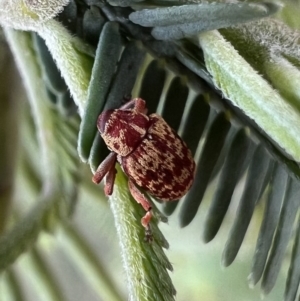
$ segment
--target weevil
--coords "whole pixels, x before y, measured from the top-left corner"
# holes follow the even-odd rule
[[[105,176],[105,182],[104,191],[107,196],[112,195],[116,172],[115,165],[118,161],[128,178],[128,185],[130,192],[135,200],[140,203],[146,212],[141,221],[146,230],[146,237],[151,238],[151,232],[149,224],[152,216],[151,208],[151,204],[147,197],[139,190],[141,189],[158,199],[165,201],[170,201],[177,200],[185,195],[193,184],[195,169],[196,166],[191,152],[187,146],[174,130],[170,127],[162,117],[156,114],[147,115],[146,102],[140,98],[134,98],[118,109],[107,110],[100,114],[97,121],[97,127],[104,141],[111,152],[99,166],[96,171],[93,177],[93,183],[99,184]]]

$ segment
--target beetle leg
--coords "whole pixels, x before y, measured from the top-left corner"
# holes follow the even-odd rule
[[[141,220],[142,225],[145,227],[146,231],[146,239],[147,241],[151,241],[152,239],[152,235],[150,227],[150,222],[152,217],[152,213],[151,208],[152,210],[151,204],[144,194],[143,195],[131,180],[129,180],[128,183],[129,189],[133,197],[137,202],[141,204],[143,208],[147,211],[143,218]]]
[[[107,173],[109,173],[112,168],[114,168],[116,162],[117,154],[113,152],[111,152],[99,166],[96,171],[92,179],[92,180],[95,184],[99,184]]]
[[[113,165],[108,172],[106,176],[105,181],[104,191],[106,196],[108,196],[112,194],[113,193],[113,189],[116,175],[117,171],[116,170],[115,165]]]
[[[146,199],[145,195],[140,192],[140,191],[130,179],[128,182],[129,189],[132,195],[137,202],[140,203],[145,210],[145,211],[149,212],[152,208],[151,209],[151,204],[147,198]]]
[[[141,98],[134,98],[119,108],[122,110],[124,110],[129,109],[133,107],[138,113],[147,114],[146,101]]]

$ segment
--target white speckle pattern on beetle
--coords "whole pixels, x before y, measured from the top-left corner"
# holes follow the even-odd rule
[[[138,147],[129,155],[125,157],[118,156],[118,160],[123,168],[124,172],[138,185],[154,196],[160,199],[169,201],[178,199],[185,195],[192,185],[194,177],[195,165],[192,155],[190,151],[182,140],[159,115],[153,114],[148,117],[153,121],[152,127],[150,126],[146,135],[143,139]]]
[[[152,235],[150,225],[152,215],[151,210],[151,203],[148,199],[138,188],[138,186],[157,198],[166,201],[177,200],[186,194],[193,183],[195,174],[195,163],[191,152],[183,141],[171,127],[166,122],[162,117],[156,114],[146,115],[147,110],[145,101],[139,97],[131,100],[119,109],[113,110],[108,110],[99,115],[97,122],[97,126],[100,133],[108,148],[112,151],[108,157],[100,164],[95,173],[92,181],[97,184],[101,182],[104,176],[106,177],[105,190],[106,195],[112,195],[116,172],[115,165],[117,160],[128,177],[128,184],[130,192],[133,197],[144,209],[146,213],[141,220],[142,225],[146,228],[145,237],[146,241],[152,241]]]
[[[110,116],[110,117],[106,123],[104,132],[102,133],[102,137],[109,148],[113,151],[122,156],[126,156],[132,152],[135,147],[130,145],[127,140],[128,131],[132,137],[134,135],[138,137],[137,139],[142,140],[146,133],[146,129],[137,125],[133,123],[129,123],[119,118],[119,110],[115,110]],[[141,114],[135,112],[130,110],[133,115],[143,115],[144,118],[148,123],[149,119],[147,115]],[[118,135],[115,134],[117,131]],[[118,127],[115,126],[118,125]]]

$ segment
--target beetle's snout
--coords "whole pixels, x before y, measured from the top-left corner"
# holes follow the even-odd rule
[[[97,121],[97,125],[98,129],[102,135],[103,132],[104,134],[106,124],[114,110],[109,110],[102,112],[99,116]]]

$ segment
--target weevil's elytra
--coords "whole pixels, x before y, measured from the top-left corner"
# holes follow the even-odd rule
[[[93,178],[94,183],[100,183],[106,175],[105,191],[106,195],[112,194],[115,177],[115,164],[117,160],[129,179],[129,188],[132,195],[137,202],[140,203],[147,212],[142,219],[142,223],[145,228],[147,233],[149,233],[149,223],[151,219],[151,205],[148,199],[140,191],[137,186],[157,198],[166,201],[176,200],[184,196],[188,191],[192,185],[194,179],[195,169],[195,164],[191,152],[186,145],[173,129],[168,125],[162,117],[156,114],[146,115],[147,111],[145,101],[139,97],[130,101],[119,109],[106,111],[101,114],[98,119],[97,126],[104,141],[112,152],[99,166]]]
[[[193,181],[193,173],[190,172],[194,170],[194,162],[191,153],[183,142],[178,136],[167,124],[161,117],[152,113],[149,117],[152,123],[148,129],[148,133],[144,137],[142,141],[131,155],[118,158],[125,172],[131,180],[154,196],[165,201],[170,201],[178,199],[185,195],[191,186]],[[152,139],[149,139],[148,135],[152,136]]]

